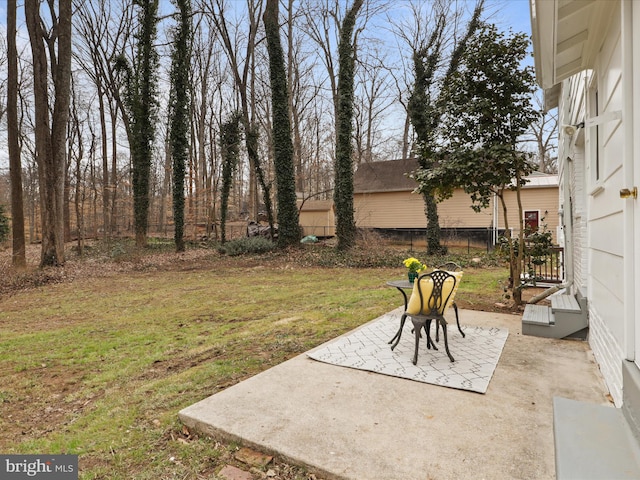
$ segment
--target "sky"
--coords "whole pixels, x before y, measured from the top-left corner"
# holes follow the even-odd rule
[[[516,32],[524,32],[530,35],[531,31],[529,0],[497,0],[489,6],[490,9],[495,10],[496,20],[500,18],[505,24],[500,26],[510,26]]]

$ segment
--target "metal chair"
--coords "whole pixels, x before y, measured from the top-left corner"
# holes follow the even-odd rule
[[[462,272],[462,267],[458,264],[454,262],[450,261],[437,267],[438,270],[443,270],[449,272]],[[460,326],[458,308],[455,299],[451,304],[455,312],[456,320],[457,327],[463,338],[465,337],[465,333],[463,331]],[[436,341],[439,341],[438,329],[436,331]]]
[[[455,276],[445,270],[437,270],[420,276],[417,280],[417,299],[415,289],[405,313],[411,320],[414,326],[415,346],[413,364],[417,364],[418,350],[421,336],[420,332],[424,328],[427,338],[427,349],[438,350],[430,337],[429,331],[432,320],[436,320],[436,330],[442,325],[445,349],[450,361],[454,363],[454,359],[449,350],[447,335],[447,323],[444,317],[444,311],[450,298],[454,291],[457,280]]]

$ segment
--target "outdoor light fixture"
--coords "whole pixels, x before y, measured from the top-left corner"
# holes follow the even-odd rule
[[[590,117],[583,121],[577,124],[566,124],[561,126],[563,133],[568,136],[574,136],[580,128],[591,128],[608,122],[622,119],[622,113],[619,109],[615,111],[610,111],[594,117]]]
[[[572,136],[576,134],[576,133],[580,128],[584,128],[585,124],[584,122],[581,122],[575,125],[563,125],[562,128],[563,132],[568,136]]]

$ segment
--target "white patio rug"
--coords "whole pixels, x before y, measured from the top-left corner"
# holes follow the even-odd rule
[[[462,337],[455,323],[455,315],[452,310],[447,316],[449,349],[456,362],[451,362],[446,354],[441,333],[437,351],[427,349],[424,334],[420,344],[417,365],[412,364],[415,343],[411,320],[407,318],[400,342],[393,352],[388,343],[399,328],[402,309],[397,309],[384,315],[360,328],[340,337],[308,354],[312,359],[331,364],[374,372],[447,387],[485,393],[497,364],[508,335],[508,330],[496,328],[460,325],[466,336]],[[435,340],[435,327],[432,327],[431,336]]]

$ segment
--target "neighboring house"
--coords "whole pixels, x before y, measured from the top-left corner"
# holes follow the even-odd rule
[[[331,237],[335,236],[335,210],[333,200],[307,200],[303,202],[299,199],[298,203],[299,213],[299,223],[303,231],[303,236],[312,235],[319,237]]]
[[[418,186],[415,181],[407,176],[418,168],[417,160],[394,160],[361,164],[356,171],[354,179],[354,204],[356,225],[360,228],[395,231],[424,229],[426,225],[425,207],[422,195],[411,192]],[[504,217],[501,203],[492,199],[489,207],[477,213],[471,208],[472,202],[469,196],[461,189],[457,189],[452,197],[438,204],[439,223],[444,232],[460,236],[471,235],[479,231],[489,235],[494,245],[497,231],[503,231],[505,227]],[[536,173],[527,178],[531,181],[521,190],[521,196],[525,221],[533,230],[545,224],[556,240],[558,221],[558,176]],[[516,236],[519,230],[518,213],[515,191],[508,191],[505,195],[507,206],[508,226]]]
[[[560,178],[561,240],[566,250],[566,282],[571,293],[586,298],[589,329],[589,343],[616,406],[622,406],[622,413],[636,438],[640,433],[640,214],[636,188],[640,183],[640,16],[640,2],[629,0],[593,0],[589,1],[561,0],[530,0],[536,74],[539,83],[545,91],[545,104],[548,109],[559,107],[559,172]],[[610,439],[606,440],[594,458],[605,459]],[[631,470],[633,478],[640,478],[640,470]],[[586,418],[586,426],[601,419]],[[583,451],[584,459],[588,459],[591,452]],[[585,460],[585,470],[594,464]]]

